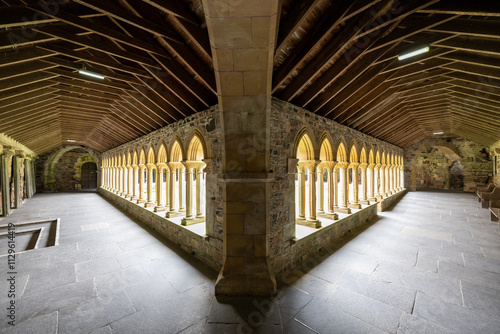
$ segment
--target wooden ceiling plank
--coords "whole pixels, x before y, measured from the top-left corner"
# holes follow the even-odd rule
[[[45,70],[49,70],[58,66],[58,65],[44,63],[43,61],[38,60],[34,60],[27,63],[16,64],[9,66],[3,67],[1,71],[2,71],[2,81],[7,79],[29,74],[34,73]]]
[[[500,3],[496,2],[486,1],[467,1],[445,0],[441,0],[440,2],[433,5],[425,9],[419,10],[420,13],[437,14],[451,14],[471,16],[500,16]]]
[[[273,80],[272,89],[273,93],[279,88],[290,75],[292,73],[297,70],[298,67],[311,51],[320,46],[325,37],[332,33],[339,25],[343,24],[346,13],[353,4],[353,2],[345,1],[336,1],[320,19],[316,26],[316,27],[307,38],[302,39],[301,43],[296,47],[294,49],[292,54],[286,58],[286,62],[276,70],[273,76]],[[355,17],[351,18],[350,21],[357,21],[363,14],[358,12]],[[275,52],[279,52],[278,48]]]
[[[58,91],[53,89],[47,88],[28,93],[8,99],[4,100],[0,102],[0,112],[9,108],[16,108],[19,104],[21,105],[30,103],[36,99],[40,99],[45,98],[48,96],[55,96],[54,93]]]
[[[181,1],[175,0],[163,1],[165,0],[142,0],[146,3],[171,15],[173,15],[192,23],[197,24],[189,10],[187,9]]]
[[[110,81],[107,77],[105,80],[94,78],[77,73],[64,70],[56,69],[50,69],[43,72],[43,73],[47,73],[68,78],[73,79],[87,83],[91,83],[92,85],[96,85],[100,88],[94,88],[101,91],[101,86],[108,88],[108,87],[125,91],[129,90],[133,90],[129,85]]]
[[[53,74],[42,72],[37,72],[35,73],[30,73],[26,75],[16,77],[10,79],[0,80],[0,92],[4,92],[10,90],[14,88],[21,87],[26,85],[30,85],[35,83],[45,81],[56,77],[58,76]]]
[[[20,87],[6,90],[0,93],[0,101],[4,101],[13,98],[21,96],[28,93],[34,92],[51,87],[55,86],[57,84],[47,81],[41,81],[43,82],[39,82],[32,84],[30,84]],[[0,105],[3,105],[3,102],[1,102]]]
[[[84,80],[75,80],[69,79],[65,77],[56,77],[50,80],[59,86],[66,85],[71,86],[75,86],[87,90],[104,93],[111,95],[109,98],[119,99],[123,92],[121,90],[114,88],[102,85],[95,85]]]
[[[486,54],[496,55],[496,56],[500,55],[500,39],[485,38],[462,36],[458,36],[435,44],[435,46],[443,48],[448,48],[456,50],[468,51]]]
[[[33,60],[37,60],[46,58],[47,57],[51,57],[57,53],[49,51],[44,50],[34,47],[27,47],[23,48],[14,49],[9,52],[5,52],[0,59],[0,68],[7,66],[15,65],[33,61]]]

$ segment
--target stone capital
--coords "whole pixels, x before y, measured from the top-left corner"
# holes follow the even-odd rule
[[[319,160],[303,160],[305,161],[300,161],[298,162],[298,166],[303,168],[304,170],[307,169],[308,169],[313,172],[315,171],[318,164],[319,164]]]
[[[374,167],[375,170],[379,170],[380,169],[382,165],[380,164],[375,164]]]
[[[368,164],[366,163],[361,163],[359,166],[360,169],[366,169],[368,166]]]
[[[353,162],[349,163],[348,169],[349,168],[353,168],[351,169],[356,170],[359,166],[360,164],[357,162]]]
[[[15,150],[15,153],[16,157],[23,158],[25,158],[25,152],[22,150]]]
[[[170,170],[174,170],[178,168],[181,170],[184,169],[184,165],[180,162],[168,162],[167,164],[170,169]]]
[[[336,168],[346,170],[348,168],[349,164],[348,162],[339,162],[336,164]]]
[[[202,170],[205,166],[206,165],[204,162],[196,161],[183,161],[182,163],[189,172],[191,172],[194,170],[192,169]]]
[[[167,169],[167,170],[169,169],[167,163],[161,162],[159,163],[158,164],[157,162],[156,167],[158,171],[162,171],[163,169]]]

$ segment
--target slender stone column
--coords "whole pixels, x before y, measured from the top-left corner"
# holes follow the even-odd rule
[[[319,205],[318,212],[321,213],[325,213],[324,206],[324,166],[326,166],[322,163],[320,163],[317,168],[317,185],[319,193],[318,199],[319,201]]]
[[[179,208],[179,212],[184,212],[186,211],[185,206],[185,201],[184,192],[183,190],[185,186],[184,166],[181,164],[179,164]]]
[[[32,157],[30,156],[26,156],[25,159],[25,174],[26,194],[27,198],[31,198],[33,195],[33,184],[32,163]]]
[[[10,180],[9,175],[11,167],[11,159],[14,155],[14,151],[15,152],[13,147],[5,146],[3,149],[3,153],[1,157],[2,189],[1,188],[2,194],[2,216],[8,216],[11,210],[11,201],[10,184]]]
[[[340,196],[339,201],[339,207],[336,212],[351,214],[351,210],[348,206],[348,174],[347,176],[348,170],[348,163],[346,162],[339,162],[337,165],[339,170],[340,176],[340,188],[341,186],[339,193]]]
[[[15,199],[14,205],[15,209],[20,207],[22,202],[21,185],[22,180],[21,179],[20,169],[25,156],[24,151],[16,151],[16,155],[14,157],[14,168],[13,172],[14,182],[14,189],[15,195],[14,199]]]
[[[110,191],[114,193],[116,190],[116,182],[117,178],[116,173],[116,168],[117,167],[113,166],[111,168],[111,187]]]
[[[402,164],[400,172],[401,182],[400,186],[402,190],[405,189],[405,183],[404,185],[405,180],[404,175],[404,167]]]
[[[103,166],[101,166],[101,181],[100,188],[104,188],[105,186],[105,177],[106,179],[105,172],[105,167]]]
[[[200,182],[201,173],[198,171],[202,170],[206,163],[195,161],[187,161],[182,164],[185,166],[187,178],[186,179],[186,217],[182,219],[181,224],[184,225],[189,225],[202,222],[204,221],[200,206],[200,193],[201,189]],[[193,186],[193,177],[196,169],[196,190],[194,196],[195,197],[196,211],[193,208],[193,194],[192,190]]]
[[[170,208],[166,215],[167,218],[177,217],[183,215],[176,208],[176,194],[175,190],[176,182],[176,169],[179,169],[179,186],[181,189],[181,176],[180,171],[182,164],[178,162],[172,162],[167,164],[170,170],[170,185],[169,183],[170,191],[170,199],[169,197],[170,204]],[[178,205],[180,208],[180,199]]]
[[[357,209],[361,209],[361,205],[359,203],[359,199],[358,195],[359,191],[359,186],[358,169],[359,163],[351,163],[349,166],[352,170],[353,195],[353,199],[351,203],[350,201],[349,207],[352,208]]]
[[[377,199],[375,198],[374,189],[374,175],[375,171],[374,170],[375,164],[371,163],[372,164],[369,164],[367,168],[368,180],[368,201],[375,201],[376,203]]]
[[[304,222],[306,218],[305,215],[305,199],[306,201],[305,194],[305,171],[303,163],[299,163],[297,167],[298,179],[298,197],[299,205],[298,220],[304,220]]]
[[[138,195],[137,191],[138,185],[138,175],[139,167],[135,164],[134,164],[130,167],[132,167],[132,194],[131,201],[137,201],[138,199]]]
[[[367,170],[368,164],[366,163],[361,163],[359,167],[361,171],[361,192],[359,202],[366,205],[370,204],[367,197],[367,187],[368,189],[367,180]]]
[[[307,225],[313,227],[317,228],[321,227],[321,223],[316,219],[316,208],[317,210],[316,201],[316,168],[318,164],[318,161],[306,161],[306,167],[309,171],[309,181],[308,185],[309,191],[309,209],[308,216],[306,221]]]
[[[165,207],[167,211],[169,210],[170,206],[170,182],[171,174],[170,169],[168,166],[168,164],[166,164],[164,168],[166,169],[165,184]]]
[[[146,166],[144,165],[139,165],[139,199],[137,200],[137,204],[141,204],[146,202],[146,200],[144,197],[144,171],[146,170]]]
[[[387,196],[391,195],[392,193],[390,189],[390,165],[386,165],[385,170],[385,192]]]
[[[394,168],[396,168],[392,165],[391,164],[390,171],[390,187],[391,193],[395,193],[396,189],[395,188],[395,180],[394,175],[395,177]]]
[[[155,169],[154,164],[147,164],[147,168],[148,172],[147,177],[147,202],[145,203],[145,207],[152,207],[156,206],[156,202],[153,196],[153,174]]]
[[[376,164],[374,168],[374,178],[375,198],[380,201],[383,198],[381,192],[381,175],[380,168],[383,166],[379,164]]]
[[[200,219],[200,218],[204,221],[205,219],[201,205],[201,197],[202,193],[201,188],[201,181],[203,174],[203,167],[205,165],[204,162],[202,167],[200,164],[196,169],[196,218]]]
[[[122,167],[122,180],[123,178],[122,185],[122,191],[120,195],[124,197],[126,197],[126,196],[128,192],[128,169],[126,165],[125,165],[123,166]]]
[[[127,169],[125,170],[126,174],[127,186],[125,197],[126,199],[130,199],[132,196],[132,188],[133,184],[132,175],[133,170],[131,165],[127,165],[125,168]]]
[[[335,196],[336,192],[334,184],[334,182],[336,183],[335,162],[328,162],[328,166],[327,164],[328,170],[328,213],[333,214],[335,211]],[[335,180],[334,178],[335,175]]]
[[[166,210],[164,197],[163,192],[164,188],[163,183],[163,170],[165,169],[166,165],[167,164],[161,163],[157,163],[156,166],[157,170],[156,181],[156,195],[157,199],[156,200],[157,204],[154,209],[155,212],[159,212],[164,211]]]
[[[332,170],[333,188],[334,192],[333,194],[334,204],[334,208],[337,209],[339,208],[338,201],[338,190],[339,192],[338,183],[338,165],[334,165],[333,169]]]
[[[385,185],[386,184],[385,179],[385,173],[386,165],[384,164],[382,164],[380,168],[380,196],[383,197],[387,197],[387,195]]]

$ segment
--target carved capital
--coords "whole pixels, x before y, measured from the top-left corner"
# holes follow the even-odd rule
[[[348,162],[339,162],[336,164],[336,168],[346,170],[348,168],[349,164]]]
[[[353,170],[357,170],[357,169],[360,164],[356,162],[353,162],[349,164],[348,168],[352,168]]]
[[[368,166],[368,164],[366,163],[361,163],[359,166],[360,169],[366,169]]]

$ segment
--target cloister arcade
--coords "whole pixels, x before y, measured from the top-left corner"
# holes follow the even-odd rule
[[[353,140],[348,146],[343,138],[339,138],[334,146],[331,135],[324,133],[316,145],[309,131],[303,130],[297,136],[294,148],[294,152],[297,162],[295,177],[295,195],[296,223],[316,228],[321,227],[321,221],[317,218],[338,219],[337,213],[350,214],[353,209],[361,209],[363,205],[369,205],[404,189],[404,178],[403,157],[398,154],[371,146],[359,145]]]
[[[205,178],[204,169],[206,165],[204,161],[206,154],[206,146],[202,135],[195,132],[185,150],[181,138],[176,138],[169,148],[166,143],[162,141],[156,151],[152,144],[148,147],[138,147],[130,151],[103,158],[101,187],[147,208],[152,208],[156,212],[166,212],[166,218],[182,217],[182,225],[188,225],[205,221]]]

